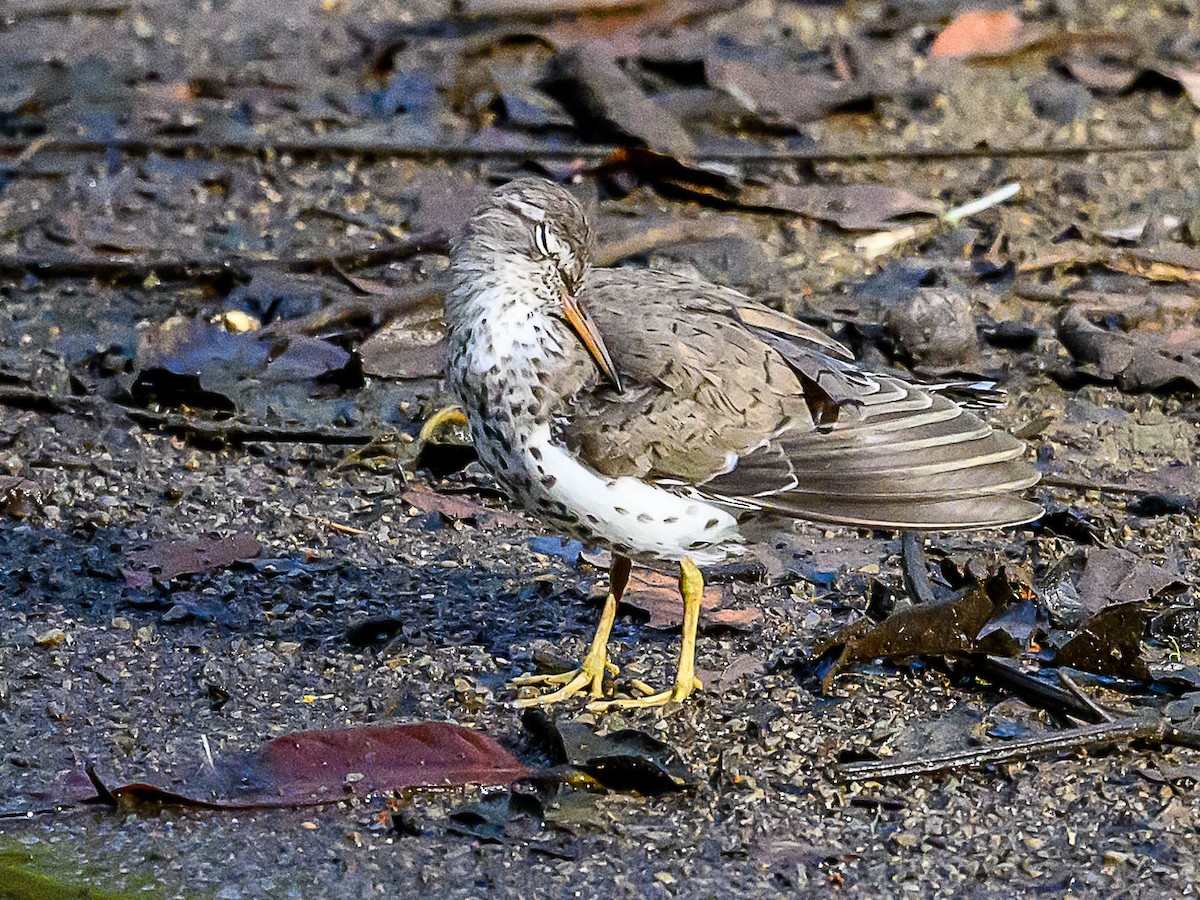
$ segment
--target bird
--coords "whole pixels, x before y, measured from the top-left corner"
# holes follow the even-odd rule
[[[445,308],[448,387],[459,403],[481,463],[514,502],[549,528],[611,551],[610,584],[593,640],[577,669],[518,677],[519,706],[545,706],[583,694],[590,710],[646,708],[684,701],[702,686],[695,669],[696,635],[704,583],[702,568],[737,560],[752,549],[754,535],[791,519],[871,529],[955,530],[1013,526],[1034,521],[1043,509],[1022,495],[1040,479],[1020,440],[991,426],[947,392],[862,368],[845,346],[819,329],[728,288],[664,271],[593,266],[593,235],[583,208],[568,190],[544,178],[517,178],[495,189],[472,214],[451,246]],[[683,609],[681,646],[674,681],[659,691],[637,680],[627,696],[604,699],[604,678],[619,672],[607,655],[609,637],[633,564],[678,567]]]

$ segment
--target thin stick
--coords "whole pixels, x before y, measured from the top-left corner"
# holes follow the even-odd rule
[[[848,763],[838,767],[837,774],[846,781],[880,780],[946,772],[991,765],[1001,765],[1081,749],[1093,750],[1137,739],[1162,741],[1167,728],[1161,720],[1126,719],[1117,721],[1077,727],[1054,735],[1013,740],[1000,745],[931,755],[926,757]]]
[[[440,143],[401,142],[382,136],[335,133],[318,135],[246,138],[175,136],[127,136],[102,139],[76,136],[55,136],[54,151],[72,153],[122,152],[131,154],[198,155],[285,153],[294,156],[330,155],[360,155],[421,160],[506,159],[553,159],[602,161],[618,148],[614,145],[575,145],[547,144],[524,141],[491,146],[482,142],[448,140]],[[1151,143],[1134,141],[1103,145],[1047,146],[1043,145],[942,147],[830,150],[764,148],[760,146],[697,153],[691,162],[795,162],[856,164],[889,161],[931,162],[968,159],[1069,158],[1100,154],[1144,154],[1188,151],[1193,145],[1189,137]],[[0,155],[21,153],[27,143],[10,139],[0,141]]]
[[[249,278],[255,269],[273,269],[296,273],[307,273],[371,267],[430,253],[444,254],[449,243],[442,232],[431,232],[401,241],[389,242],[377,247],[308,257],[276,258],[217,257],[213,256],[144,258],[119,258],[90,256],[14,254],[0,255],[0,273],[11,274],[31,273],[44,278],[144,278],[152,274],[163,280],[226,276]]]
[[[1081,491],[1094,491],[1105,493],[1140,496],[1155,493],[1153,489],[1109,483],[1101,483],[1069,478],[1062,476],[1044,475],[1040,481],[1043,485]]]
[[[1076,682],[1065,672],[1061,670],[1057,671],[1059,682],[1074,696],[1091,710],[1101,722],[1112,722],[1116,719],[1112,714],[1098,704],[1080,688]]]
[[[990,656],[975,660],[975,666],[980,675],[995,682],[1004,684],[1007,688],[1027,702],[1060,717],[1071,717],[1092,724],[1108,721],[1104,715],[1099,714],[1090,702],[1085,702],[1069,691],[1032,676],[1020,670],[1016,663],[997,657]]]

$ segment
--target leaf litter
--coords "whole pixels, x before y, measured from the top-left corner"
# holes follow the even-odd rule
[[[598,230],[637,238],[668,217],[692,225],[721,210],[763,254],[756,294],[851,342],[871,366],[966,369],[1008,388],[1001,424],[1022,431],[1055,484],[1053,511],[1034,531],[980,538],[1003,549],[1012,597],[945,632],[957,646],[1022,646],[1014,666],[1048,685],[1072,640],[1083,662],[1142,660],[1152,677],[1069,675],[1114,708],[1161,704],[1181,727],[1194,720],[1195,600],[1163,579],[1194,580],[1194,378],[1188,377],[1197,231],[1187,165],[1196,54],[1182,14],[1154,2],[1095,13],[993,8],[983,35],[963,36],[968,11],[950,3],[884,4],[868,13],[809,4],[649,3],[603,11],[486,2],[456,16],[417,5],[400,20],[341,3],[299,12],[286,31],[250,3],[184,24],[170,5],[114,13],[23,11],[6,30],[18,61],[4,114],[12,148],[4,177],[6,299],[0,319],[0,466],[40,491],[4,529],[7,646],[33,647],[0,676],[0,708],[15,732],[3,763],[18,790],[62,766],[61,747],[110,747],[144,762],[192,726],[228,736],[249,728],[444,716],[506,728],[498,686],[533,634],[582,635],[574,562],[525,546],[529,524],[473,529],[489,512],[409,513],[395,467],[352,466],[330,439],[367,432],[395,434],[393,459],[438,401],[435,351],[423,356],[424,318],[379,338],[373,371],[355,369],[384,323],[439,293],[444,239],[407,256],[394,248],[422,226],[453,231],[472,195],[517,172],[545,172],[599,199]],[[832,787],[819,763],[843,733],[885,750],[893,719],[932,718],[943,702],[972,705],[1017,688],[979,674],[993,657],[931,655],[904,680],[860,658],[843,697],[818,699],[784,667],[754,662],[767,642],[785,656],[858,613],[871,581],[899,596],[877,542],[804,528],[777,555],[813,580],[756,584],[753,629],[714,631],[700,653],[733,681],[653,727],[712,787],[634,807],[581,803],[596,846],[548,841],[521,864],[554,888],[566,883],[560,855],[614,848],[604,869],[648,890],[683,881],[699,890],[805,891],[827,882],[864,892],[936,872],[947,889],[1077,890],[1174,889],[1195,867],[1177,832],[1189,823],[1188,782],[1152,782],[1156,796],[1119,789],[1124,763],[1095,753],[1054,767],[1007,766],[1022,814],[998,791],[982,804],[966,778],[911,785],[900,803],[883,788]],[[242,614],[235,624],[174,617],[123,583],[124,549],[150,536],[228,530],[284,536],[276,560],[176,577],[170,589]],[[375,821],[346,832],[347,807],[329,827],[349,882],[365,891],[508,884],[511,862],[430,835],[384,851],[394,867],[376,877]],[[149,358],[109,324],[149,336],[173,315],[193,322],[205,366],[141,378]],[[469,459],[422,441],[416,485],[475,503],[492,495]],[[541,87],[554,57],[582,44],[600,60],[594,98],[564,107]],[[1009,746],[1070,718],[1107,727],[1062,688],[1043,712],[997,712],[997,738]],[[257,834],[243,849],[293,861],[285,875],[238,872],[263,895],[310,874],[279,817],[279,834]],[[342,648],[348,620],[402,608],[407,626],[388,647]],[[887,301],[910,301],[907,284],[954,299],[901,323],[883,302],[860,308],[859,284],[882,273]],[[984,339],[930,354],[920,332],[962,308]],[[1019,181],[1020,197],[953,223],[939,211]],[[224,342],[234,309],[259,322],[266,359]],[[159,872],[181,865],[150,818],[119,825],[157,851]],[[297,676],[341,684],[297,712],[280,703]],[[247,447],[204,443],[231,412],[255,427]],[[690,237],[674,246],[669,265],[707,274],[713,257]],[[1073,554],[1080,545],[1164,562],[1130,570]],[[969,594],[990,570],[976,561],[945,586]],[[814,562],[860,546],[875,570]],[[133,61],[146,55],[180,73],[156,84]],[[628,261],[664,266],[663,245],[647,239]],[[1077,310],[1087,323],[1076,346],[1059,323]],[[971,559],[978,543],[944,538],[946,554]],[[557,580],[526,591],[531,566],[552,569]],[[487,822],[529,814],[507,797]],[[352,536],[320,525],[348,517],[367,528]],[[637,652],[667,662],[667,645],[641,640]],[[681,807],[701,836],[677,843]],[[532,845],[528,823],[515,823],[504,841]],[[61,67],[62,45],[96,61]],[[586,867],[575,867],[570,887],[596,888]],[[215,845],[246,840],[212,823]],[[581,141],[581,126],[622,146]],[[952,855],[943,836],[967,821]],[[843,229],[869,223],[880,232],[848,237]],[[1091,855],[1102,841],[1125,861]],[[642,612],[616,630],[643,631]],[[969,731],[974,713],[945,723]],[[736,866],[748,854],[769,872]],[[780,210],[752,205],[775,193]]]

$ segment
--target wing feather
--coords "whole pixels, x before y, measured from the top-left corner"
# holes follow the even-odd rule
[[[602,387],[576,398],[563,429],[564,438],[595,469],[610,474],[633,474],[727,505],[733,509],[875,528],[954,529],[1020,524],[1038,518],[1042,509],[1019,495],[1039,480],[1038,472],[1024,460],[1025,445],[936,390],[858,369],[846,347],[816,329],[728,290],[666,274],[596,269],[581,297],[604,335],[617,368],[630,387],[622,396]]]

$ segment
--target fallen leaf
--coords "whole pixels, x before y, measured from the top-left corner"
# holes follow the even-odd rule
[[[1111,605],[1145,601],[1159,596],[1166,592],[1181,590],[1187,586],[1181,575],[1171,567],[1156,564],[1129,551],[1118,548],[1093,547],[1088,549],[1083,569],[1075,583],[1079,598],[1089,613],[1096,613]]]
[[[523,725],[542,745],[553,761],[579,770],[609,790],[634,791],[648,795],[683,790],[694,785],[694,778],[670,746],[659,739],[629,728],[600,735],[588,722],[552,720],[540,710],[528,710],[522,718]]]
[[[653,99],[647,96],[616,62],[610,49],[600,44],[590,43],[578,45],[556,55],[544,86],[573,116],[586,136],[604,139],[630,140],[675,157],[688,158],[694,154],[695,146],[687,130]]]
[[[678,577],[650,570],[640,570],[631,574],[621,605],[647,617],[645,624],[650,628],[667,630],[680,627],[683,619],[683,603],[679,592]],[[762,620],[762,611],[756,608],[740,609],[722,608],[733,595],[722,586],[709,584],[705,586],[701,606],[700,629],[723,627],[738,630],[748,630]]]
[[[205,778],[185,779],[179,791],[148,783],[133,783],[110,789],[92,771],[88,771],[97,795],[89,801],[123,808],[149,803],[219,809],[244,809],[311,806],[384,791],[397,791],[410,788],[474,785],[507,785],[529,774],[525,766],[490,737],[448,722],[429,722],[395,726],[378,726],[302,732],[275,738],[253,753],[220,759],[214,772]]]
[[[406,488],[401,495],[402,501],[424,513],[435,512],[455,520],[473,522],[482,526],[493,524],[503,527],[511,528],[522,526],[523,520],[518,516],[505,510],[486,507],[463,495],[450,495],[439,493],[427,487],[414,484]]]
[[[714,201],[719,205],[731,205],[735,199],[735,184],[732,174],[711,165],[701,166],[684,162],[669,154],[643,147],[620,147],[615,150],[598,165],[591,169],[589,173],[601,176],[618,186],[620,194],[628,193],[641,184],[652,184],[661,191],[680,194],[693,199]]]
[[[1011,10],[991,11],[976,10],[963,13],[955,18],[935,39],[929,50],[929,55],[934,58],[957,58],[961,59],[1001,57],[1030,46],[1042,38],[1041,32],[1025,26],[1016,12]]]
[[[261,332],[237,333],[205,320],[175,317],[144,332],[137,353],[138,371],[130,391],[139,403],[155,403],[234,411],[244,399],[261,397],[265,387],[287,383],[318,383],[354,387],[362,385],[361,364],[356,356],[326,341],[300,335],[284,337]]]
[[[410,317],[403,317],[389,323],[365,341],[359,348],[365,374],[376,377],[406,379],[439,377],[444,373],[446,357],[445,327],[439,318],[421,320]]]
[[[289,337],[284,345],[272,347],[271,360],[261,374],[261,381],[268,383],[312,381],[327,381],[340,383],[346,386],[358,386],[362,384],[360,364],[353,354],[329,342],[301,335]]]
[[[1056,666],[1069,667],[1098,674],[1142,680],[1151,678],[1151,672],[1142,656],[1141,638],[1149,618],[1149,611],[1142,600],[1111,605],[1089,618],[1079,632],[1054,652],[1053,661]]]
[[[179,576],[211,572],[225,568],[236,562],[251,560],[260,554],[262,545],[252,536],[241,532],[224,537],[207,537],[162,541],[144,549],[129,552],[126,557],[128,564],[120,569],[130,587],[147,589],[155,582],[166,585]]]
[[[496,792],[477,801],[457,807],[448,814],[450,821],[447,829],[452,833],[477,839],[484,843],[499,844],[512,840],[528,839],[532,834],[540,831],[545,815],[543,804],[537,796],[523,791],[510,790],[502,792]]]
[[[764,659],[756,654],[746,653],[735,658],[729,665],[719,672],[711,672],[699,673],[705,691],[716,694],[722,694],[747,678],[753,676],[761,675],[764,670]]]
[[[753,113],[767,123],[778,125],[798,125],[816,120],[842,107],[860,103],[872,97],[873,90],[863,82],[838,80],[819,72],[803,73],[764,67],[752,62],[709,57],[704,62],[707,81],[713,87],[726,93],[747,111]]]
[[[910,606],[895,612],[878,624],[865,619],[844,628],[815,647],[811,655],[817,659],[832,654],[832,660],[821,676],[822,687],[827,689],[838,672],[852,662],[881,658],[892,660],[923,656],[960,656],[981,653],[1010,656],[1023,649],[1016,634],[1010,634],[1003,617],[1013,606],[1029,602],[1021,599],[1005,575],[1000,573],[944,601]],[[989,624],[997,620],[1005,624],[989,628]],[[1019,629],[1025,635],[1031,632]]]

